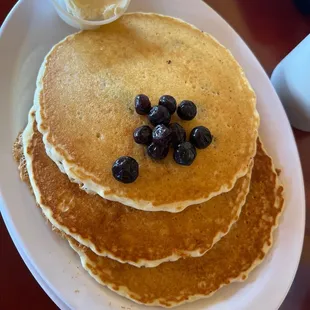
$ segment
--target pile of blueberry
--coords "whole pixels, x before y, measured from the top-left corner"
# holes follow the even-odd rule
[[[159,160],[163,159],[168,155],[170,146],[174,149],[173,157],[176,162],[181,165],[190,166],[196,158],[196,148],[203,149],[209,146],[213,138],[209,130],[205,126],[200,126],[193,128],[190,134],[189,141],[186,141],[186,133],[183,127],[177,123],[170,123],[172,115],[176,112],[182,120],[191,120],[196,116],[197,112],[196,106],[192,101],[184,100],[177,106],[176,100],[172,96],[166,95],[160,97],[158,106],[152,107],[149,98],[145,95],[141,94],[135,97],[135,109],[138,114],[143,115],[148,115],[149,122],[154,126],[153,130],[150,126],[145,125],[138,128],[134,131],[133,136],[136,143],[144,145],[147,145],[147,152],[150,157],[155,160]],[[113,176],[118,180],[124,183],[130,183],[135,181],[139,173],[139,166],[135,159],[127,156],[123,156],[114,162],[112,170]]]

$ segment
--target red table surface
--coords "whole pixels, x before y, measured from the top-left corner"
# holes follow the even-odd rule
[[[228,21],[241,36],[256,55],[268,74],[270,74],[279,61],[295,47],[310,31],[310,16],[304,16],[298,12],[290,0],[206,0],[206,2]],[[1,258],[0,271],[1,278],[0,297],[0,309],[41,309],[48,310],[57,308],[36,282],[21,259],[9,235],[1,218],[0,223]],[[310,309],[310,213],[308,211],[305,239],[302,257],[295,280],[280,310],[303,310]],[[294,129],[295,138],[297,142],[302,164],[305,183],[307,208],[310,212],[310,134]],[[0,22],[2,23],[5,17],[16,2],[16,0],[1,0],[0,7]]]

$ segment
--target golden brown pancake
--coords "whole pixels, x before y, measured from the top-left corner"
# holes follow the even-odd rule
[[[177,213],[163,212],[147,212],[128,207],[116,202],[106,200],[96,195],[90,195],[79,188],[78,184],[70,182],[66,175],[60,172],[57,166],[46,154],[41,134],[37,130],[33,115],[30,113],[29,123],[23,135],[24,151],[31,183],[37,202],[41,207],[44,214],[55,227],[69,235],[84,245],[89,247],[97,254],[139,266],[153,267],[165,261],[173,261],[186,256],[201,256],[207,251],[224,235],[228,232],[232,224],[237,220],[249,189],[252,165],[247,175],[239,179],[234,188],[230,192],[219,195],[204,203],[189,207],[182,212]],[[16,152],[20,151],[17,143]]]
[[[47,56],[39,73],[35,98],[36,118],[39,130],[44,136],[44,142],[48,154],[71,180],[81,184],[87,191],[96,193],[103,197],[141,210],[178,212],[190,205],[204,202],[217,195],[232,189],[237,179],[248,173],[250,163],[256,152],[256,142],[259,119],[256,109],[256,98],[242,70],[230,52],[209,35],[178,19],[154,14],[134,13],[125,15],[117,21],[94,31],[83,31],[68,37],[54,47]],[[149,158],[144,147],[135,143],[132,136],[135,128],[148,123],[147,117],[138,115],[134,110],[134,97],[141,93],[148,95],[155,106],[158,102],[159,97],[165,94],[173,95],[179,102],[186,99],[191,100],[197,105],[198,113],[193,121],[181,121],[175,114],[172,121],[181,123],[189,134],[192,128],[201,125],[208,127],[214,136],[213,144],[204,150],[198,150],[197,158],[190,167],[180,166],[174,162],[171,151],[165,160],[158,162]],[[133,184],[123,184],[114,179],[111,172],[113,162],[123,155],[135,157],[140,166],[140,175]]]
[[[243,208],[239,219],[234,225],[228,234],[224,237],[209,251],[204,256],[197,258],[188,258],[173,262],[164,263],[155,268],[139,268],[126,264],[121,264],[110,259],[98,256],[88,248],[81,246],[70,237],[69,242],[72,247],[80,256],[83,267],[100,283],[107,286],[114,291],[139,303],[169,307],[212,295],[218,289],[234,281],[243,281],[256,266],[261,263],[272,244],[273,238],[272,232],[278,226],[278,220],[283,208],[283,187],[278,184],[278,178],[273,166],[271,158],[267,155],[259,142],[257,154],[254,161],[251,185],[246,204]]]

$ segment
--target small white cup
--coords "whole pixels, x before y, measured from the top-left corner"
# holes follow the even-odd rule
[[[112,17],[108,19],[93,21],[81,19],[75,16],[74,16],[67,11],[66,6],[63,0],[51,0],[57,12],[61,19],[69,25],[75,28],[82,30],[91,29],[95,29],[103,25],[108,24],[116,20],[122,16],[126,11],[131,1],[132,0],[127,0],[127,3],[124,9],[121,13]]]
[[[272,83],[276,90],[289,118],[291,125],[296,128],[305,131],[310,131],[310,35],[309,35],[301,42],[280,62],[274,70],[271,77]]]

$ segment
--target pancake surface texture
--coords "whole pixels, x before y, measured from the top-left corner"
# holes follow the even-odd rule
[[[173,262],[164,263],[155,268],[138,268],[125,264],[121,264],[110,259],[98,256],[87,248],[81,246],[72,239],[68,237],[72,247],[80,256],[82,264],[89,274],[99,282],[120,294],[140,303],[151,305],[159,305],[168,307],[175,306],[187,301],[191,301],[211,295],[221,287],[234,281],[242,281],[246,279],[250,271],[254,269],[263,259],[270,248],[273,240],[272,233],[278,224],[278,220],[283,208],[283,187],[278,184],[278,178],[273,166],[271,158],[267,155],[259,142],[252,175],[251,188],[239,219],[227,235],[220,240],[210,251],[200,258],[188,258]]]
[[[256,142],[259,119],[256,109],[256,98],[242,70],[229,51],[209,35],[180,20],[155,14],[135,13],[125,15],[118,20],[95,31],[84,31],[70,36],[55,46],[47,56],[39,73],[35,98],[36,118],[39,130],[44,136],[44,143],[48,154],[63,172],[89,192],[96,193],[103,197],[141,210],[178,212],[190,205],[204,202],[215,196],[232,189],[238,179],[246,174],[256,151]],[[166,159],[160,162],[153,161],[146,154],[145,148],[135,143],[132,136],[135,128],[148,123],[146,116],[139,116],[134,110],[134,97],[141,93],[148,95],[153,105],[157,105],[159,97],[165,94],[173,95],[179,104],[182,100],[191,100],[197,105],[198,115],[191,121],[182,121],[174,114],[171,122],[178,122],[186,129],[188,137],[192,128],[201,125],[208,127],[215,138],[213,142],[206,150],[199,150],[195,162],[189,167],[180,166],[174,162],[171,151]],[[131,156],[139,162],[140,175],[133,184],[123,184],[114,179],[111,172],[113,162],[121,156]]]
[[[24,155],[26,159],[31,184],[37,201],[48,220],[58,229],[69,235],[84,245],[91,248],[95,253],[138,266],[154,267],[165,261],[173,261],[185,256],[201,256],[207,251],[224,235],[228,232],[232,224],[237,220],[249,190],[252,165],[246,175],[238,180],[230,192],[221,194],[204,203],[189,207],[182,212],[177,213],[163,212],[146,212],[122,205],[117,202],[106,200],[97,195],[90,195],[80,189],[78,184],[70,182],[67,176],[59,171],[58,167],[46,154],[41,133],[37,131],[33,109],[29,115],[29,123],[23,134]]]

